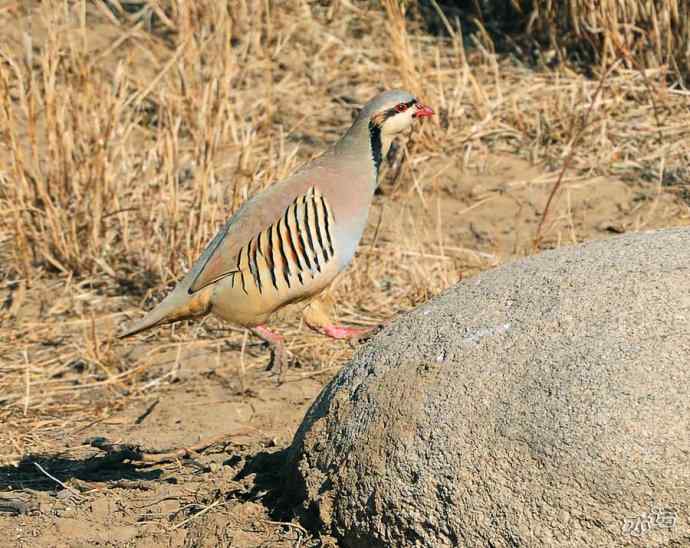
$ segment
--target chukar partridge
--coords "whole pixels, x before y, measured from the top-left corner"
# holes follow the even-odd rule
[[[379,168],[395,135],[407,129],[415,119],[433,115],[432,109],[422,104],[411,94],[401,89],[382,93],[367,103],[344,136],[327,151],[287,179],[272,185],[244,203],[212,240],[190,270],[165,299],[142,319],[129,327],[120,337],[126,337],[161,324],[211,313],[229,322],[248,328],[273,349],[272,367],[280,374],[285,366],[287,357],[282,338],[264,325],[274,311],[285,305],[310,298],[323,291],[352,260],[365,227],[371,202],[378,183]],[[329,337],[345,338],[362,334],[361,329],[319,324],[310,326]]]

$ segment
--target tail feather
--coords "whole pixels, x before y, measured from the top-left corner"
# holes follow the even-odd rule
[[[232,219],[231,219],[225,229],[220,231],[207,246],[201,256],[169,295],[157,306],[143,318],[131,325],[118,338],[124,338],[154,327],[175,321],[204,315],[210,312],[213,284],[190,294],[190,289],[194,281],[223,238]]]
[[[118,335],[118,338],[124,338],[129,337],[141,332],[162,324],[167,323],[167,311],[159,306],[154,309],[143,318],[129,325],[123,332]]]
[[[177,288],[143,318],[129,326],[126,330],[117,336],[120,338],[125,338],[157,326],[180,320],[201,316],[207,314],[211,307],[212,286],[210,286],[190,296],[185,288]]]

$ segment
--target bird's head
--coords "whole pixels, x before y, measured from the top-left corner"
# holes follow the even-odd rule
[[[360,115],[368,118],[370,126],[379,129],[382,136],[390,138],[410,127],[416,118],[431,117],[434,113],[431,108],[423,104],[412,94],[404,90],[391,90],[378,95],[367,104]]]
[[[392,141],[396,135],[409,128],[416,118],[430,117],[434,114],[433,110],[423,104],[412,94],[404,90],[391,90],[380,94],[367,103],[360,112],[351,129],[341,141],[341,146],[353,140],[360,143],[365,141],[374,166],[377,180],[381,161],[387,154]]]

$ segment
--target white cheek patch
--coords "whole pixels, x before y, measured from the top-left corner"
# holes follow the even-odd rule
[[[382,131],[387,134],[395,134],[405,130],[411,125],[413,118],[412,116],[415,111],[414,105],[404,112],[396,114],[385,121],[382,128]]]

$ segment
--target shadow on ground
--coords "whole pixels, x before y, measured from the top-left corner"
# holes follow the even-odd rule
[[[294,507],[298,502],[292,493],[287,492],[285,485],[285,465],[289,448],[274,452],[261,451],[247,458],[243,466],[237,474],[235,480],[240,481],[251,476],[253,480],[250,488],[241,493],[231,493],[230,495],[246,501],[259,502],[265,506],[271,519],[278,521],[290,521],[294,516]],[[225,463],[230,464],[231,459]]]
[[[15,491],[25,489],[29,489],[37,491],[50,491],[59,490],[65,488],[59,482],[65,483],[71,480],[94,481],[98,482],[127,480],[132,481],[151,481],[160,479],[162,472],[157,469],[149,469],[145,466],[125,461],[122,454],[107,454],[103,456],[95,456],[83,459],[75,459],[58,456],[40,455],[26,455],[17,466],[0,466],[0,492]]]

